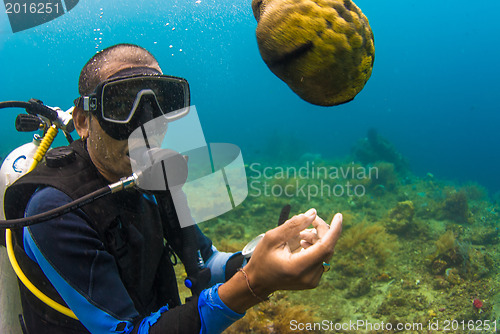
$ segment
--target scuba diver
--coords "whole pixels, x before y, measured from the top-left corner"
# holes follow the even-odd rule
[[[313,209],[289,219],[281,225],[265,234],[248,261],[240,252],[230,253],[219,252],[195,224],[187,227],[181,225],[170,191],[152,192],[131,188],[101,198],[76,210],[35,225],[13,230],[14,251],[20,266],[33,284],[55,301],[69,308],[74,316],[66,315],[50,307],[20,283],[23,312],[20,321],[25,334],[84,333],[219,333],[243,316],[246,310],[263,301],[274,291],[316,288],[331,257],[341,231],[342,215],[336,214],[330,225],[324,222]],[[164,75],[156,59],[146,49],[130,44],[118,44],[95,54],[82,69],[79,80],[79,98],[75,100],[73,115],[74,126],[80,138],[69,145],[49,151],[45,160],[7,189],[4,202],[7,220],[33,216],[60,207],[113,182],[131,175],[131,148],[128,139],[133,131],[152,119],[189,107],[189,87],[185,79]],[[181,304],[174,268],[177,257],[183,262],[189,279],[186,284],[194,295]],[[316,230],[306,230],[312,224]]]

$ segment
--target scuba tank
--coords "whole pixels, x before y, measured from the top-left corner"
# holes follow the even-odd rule
[[[17,334],[23,334],[19,318],[22,313],[22,309],[17,276],[13,269],[9,259],[5,245],[5,232],[1,228],[0,233],[0,327],[0,333]],[[57,120],[57,124],[66,131],[71,132],[72,128],[71,112],[63,112],[58,108],[51,108],[46,106],[39,100],[32,99],[28,102],[14,101],[0,102],[0,108],[24,108],[28,114],[20,114],[16,119],[15,126],[17,131],[24,132],[30,132],[42,129],[47,138],[45,142],[45,153],[57,132],[55,128],[51,131],[50,125]],[[4,160],[0,169],[0,219],[5,220],[4,199],[6,189],[18,179],[35,167],[34,160],[40,161],[41,157],[35,158],[39,150],[42,139],[40,135],[35,134],[32,141],[21,146],[12,151]]]
[[[22,309],[19,289],[17,277],[8,259],[6,248],[2,246],[0,249],[0,333],[18,334],[22,334],[18,315],[22,314]],[[19,178],[27,173],[33,161],[33,158],[40,144],[40,137],[35,135],[32,142],[24,144],[13,151],[6,157],[0,169],[0,219],[5,219],[4,208],[4,197],[6,189]],[[0,238],[4,238],[3,234]]]
[[[24,144],[13,151],[5,158],[0,169],[0,200],[1,210],[0,215],[1,219],[5,219],[4,213],[3,200],[6,188],[16,181],[20,177],[27,173],[34,159],[33,158],[40,144],[40,136],[35,135],[32,142]]]

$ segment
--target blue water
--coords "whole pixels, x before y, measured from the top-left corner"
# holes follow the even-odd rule
[[[419,1],[379,1],[357,0],[357,4],[368,17],[375,36],[376,57],[372,76],[363,90],[353,101],[345,105],[328,108],[313,106],[301,100],[282,82],[270,72],[260,57],[255,37],[256,23],[251,12],[250,1],[238,2],[225,0],[213,1],[136,1],[124,0],[119,2],[83,0],[72,10],[54,21],[22,32],[12,33],[5,12],[0,12],[0,100],[27,100],[33,97],[43,100],[46,104],[67,109],[78,95],[77,84],[80,69],[96,51],[111,45],[124,42],[139,44],[152,52],[158,59],[165,73],[188,78],[191,87],[192,101],[197,107],[208,142],[233,142],[242,148],[243,156],[253,160],[261,159],[265,152],[284,150],[278,145],[297,145],[296,153],[307,152],[320,154],[325,157],[346,157],[357,140],[373,127],[409,159],[412,170],[419,176],[429,172],[440,178],[464,183],[471,181],[479,182],[493,193],[500,191],[498,167],[500,163],[500,107],[497,99],[500,94],[500,71],[497,15],[500,11],[500,2],[493,0],[472,2],[446,0],[423,3]],[[32,134],[16,134],[13,124],[17,111],[2,109],[0,156],[5,157],[12,149],[29,140]]]

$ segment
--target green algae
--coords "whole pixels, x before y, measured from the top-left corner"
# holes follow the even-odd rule
[[[249,195],[243,204],[222,216],[200,225],[201,229],[226,251],[238,251],[255,236],[276,226],[281,208],[290,203],[293,215],[314,207],[326,221],[330,221],[336,211],[344,214],[344,228],[332,261],[332,270],[324,275],[317,289],[291,292],[280,292],[280,298],[251,311],[249,319],[238,322],[227,332],[270,333],[293,333],[291,321],[313,322],[324,321],[335,324],[363,321],[375,324],[419,323],[424,326],[422,330],[406,331],[415,333],[426,332],[429,322],[494,320],[500,318],[498,264],[500,260],[498,229],[499,222],[498,205],[489,199],[483,187],[470,183],[464,186],[438,179],[430,174],[420,177],[402,168],[401,157],[398,168],[390,161],[367,162],[323,159],[320,155],[309,154],[306,158],[287,163],[268,161],[248,162]],[[322,328],[309,332],[359,332],[348,329],[338,331]],[[378,167],[378,176],[366,172],[363,178],[359,171]],[[302,167],[302,173],[284,175],[279,168],[299,171]],[[321,173],[321,167],[331,171],[332,166],[345,173]],[[476,297],[484,303],[481,309],[474,308],[472,302]],[[355,168],[357,172],[346,172],[348,167]],[[442,328],[432,333],[446,332]],[[262,170],[268,167],[266,175]]]

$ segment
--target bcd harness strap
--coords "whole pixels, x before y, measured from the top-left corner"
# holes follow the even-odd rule
[[[23,177],[7,189],[5,201],[5,211],[8,219],[24,214],[24,210],[31,196],[40,185],[52,186],[64,192],[75,199],[108,183],[99,175],[91,162],[83,142],[79,140],[72,143],[70,147],[76,152],[78,157],[71,168],[50,168],[42,164],[31,173]],[[210,272],[208,268],[200,270],[198,265],[200,257],[196,233],[197,226],[192,226],[185,228],[180,227],[171,198],[168,192],[156,196],[159,212],[169,247],[179,255],[185,266],[188,276],[193,284],[191,288],[193,294],[199,294],[206,286],[210,278]],[[102,211],[98,208],[106,207],[108,215],[110,206],[105,204],[106,197],[97,201],[102,201],[100,205],[90,204],[83,208],[84,212],[92,219],[96,219],[95,222],[102,220]],[[65,306],[53,301],[48,300],[41,294],[35,292],[35,296],[51,307],[64,314],[75,319],[74,313]],[[107,233],[116,234],[113,230],[113,219],[108,223],[94,226],[103,242]],[[178,293],[174,275],[174,281],[168,284],[175,284],[175,293],[177,300],[169,300],[169,304],[178,304]],[[11,261],[18,270],[18,276],[22,277],[19,264],[17,266],[13,250]],[[77,174],[79,187],[75,188],[75,168],[78,172]],[[22,283],[29,286],[31,282],[27,279]],[[172,274],[174,270],[168,270],[168,275]],[[169,295],[173,295],[171,286]],[[114,217],[120,217],[116,213]]]

